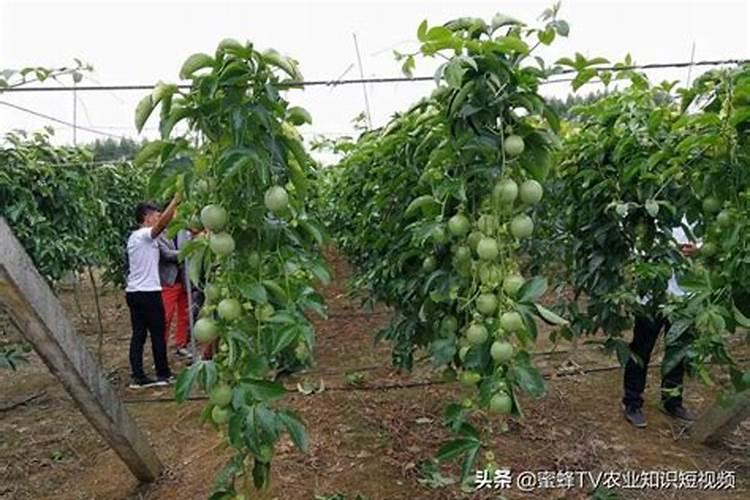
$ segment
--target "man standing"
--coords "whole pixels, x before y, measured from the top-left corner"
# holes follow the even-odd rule
[[[182,230],[174,240],[170,240],[163,234],[159,236],[158,241],[160,255],[159,266],[159,272],[162,289],[162,297],[165,313],[165,341],[168,345],[169,332],[173,317],[176,315],[175,339],[176,349],[176,354],[181,357],[190,358],[191,354],[187,348],[188,340],[188,299],[186,289],[184,285],[184,267],[180,265],[178,257],[180,248],[187,238]]]
[[[644,316],[635,318],[633,338],[630,348],[631,352],[637,356],[637,360],[631,356],[625,366],[623,407],[626,420],[639,429],[647,426],[643,410],[643,394],[646,384],[648,366],[651,354],[658,336],[664,330],[665,338],[671,326],[659,310],[650,317]],[[683,405],[682,390],[686,361],[683,356],[674,366],[665,371],[666,366],[662,366],[661,399],[662,411],[668,415],[684,423],[691,423],[696,417]],[[682,254],[686,257],[692,257],[697,253],[698,247],[690,241],[682,228],[676,228],[672,231],[675,241],[679,244]],[[691,341],[687,332],[682,335],[680,343],[667,343],[665,350],[665,361],[682,348],[685,342]],[[674,297],[684,296],[685,292],[679,286],[674,273],[668,284],[667,292]]]
[[[172,219],[179,201],[177,194],[162,214],[156,205],[149,203],[140,203],[136,208],[135,215],[139,228],[132,232],[128,239],[127,248],[129,268],[126,291],[126,299],[130,312],[132,328],[129,356],[132,378],[130,388],[136,389],[148,387],[169,385],[172,379],[167,357],[165,337],[164,310],[161,294],[162,289],[159,274],[159,248],[157,239]],[[151,342],[157,380],[153,380],[145,375],[143,368],[143,350],[146,338],[150,332]]]

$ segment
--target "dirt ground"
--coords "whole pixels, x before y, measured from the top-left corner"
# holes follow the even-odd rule
[[[344,289],[350,270],[340,258],[331,253],[335,282],[323,290],[329,304],[330,319],[317,321],[317,367],[286,382],[292,388],[298,380],[323,381],[327,389],[318,394],[291,393],[282,403],[297,409],[308,426],[311,443],[308,454],[301,453],[285,438],[276,450],[271,488],[250,498],[350,500],[361,499],[589,498],[591,488],[521,490],[515,486],[504,490],[463,491],[449,479],[457,477],[458,467],[447,465],[430,475],[422,465],[450,435],[441,423],[445,403],[463,395],[458,384],[434,384],[383,390],[384,385],[441,380],[425,363],[409,375],[391,371],[388,345],[373,346],[373,334],[390,319],[385,309],[365,310]],[[89,425],[62,388],[36,355],[16,372],[0,371],[0,499],[187,499],[207,498],[215,473],[230,454],[215,430],[197,422],[204,401],[175,404],[168,389],[135,392],[127,389],[129,324],[123,293],[107,288],[101,293],[104,321],[103,365],[110,380],[118,386],[130,412],[151,441],[167,471],[152,485],[140,485]],[[652,375],[647,392],[648,429],[634,430],[625,423],[620,413],[621,370],[613,369],[585,373],[562,366],[569,353],[562,352],[538,356],[539,367],[549,377],[547,397],[539,401],[525,400],[526,419],[487,419],[480,426],[498,465],[517,474],[526,471],[735,471],[736,488],[728,491],[662,490],[618,490],[622,498],[750,498],[750,421],[719,445],[707,447],[692,443],[685,430],[657,411],[658,378]],[[70,288],[59,291],[67,312],[93,352],[97,347],[97,333],[92,290],[82,284],[77,294]],[[582,346],[572,358],[580,368],[607,368],[617,363],[591,346]],[[691,379],[687,388],[687,403],[697,410],[712,403],[710,389]],[[357,388],[345,380],[347,372],[361,373],[362,383]],[[539,350],[549,351],[552,346],[542,340]],[[180,369],[179,361],[172,359],[173,369]]]

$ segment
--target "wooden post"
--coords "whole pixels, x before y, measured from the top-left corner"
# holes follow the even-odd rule
[[[61,305],[30,259],[4,219],[0,216],[0,309],[4,309],[26,340],[30,343],[53,374],[58,377],[83,414],[139,480],[147,482],[155,480],[160,474],[162,466],[157,456],[126,410],[114,389],[103,375],[99,367],[68,319]]]
[[[746,390],[735,395],[729,407],[722,406],[718,402],[713,404],[693,425],[690,429],[690,434],[692,438],[698,442],[706,444],[716,442],[724,436],[731,432],[744,420],[750,417],[750,390]]]

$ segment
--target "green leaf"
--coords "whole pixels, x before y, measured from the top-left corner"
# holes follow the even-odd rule
[[[531,363],[528,353],[522,351],[518,353],[514,364],[509,371],[509,375],[518,385],[523,390],[534,398],[541,398],[545,393],[545,386],[544,381],[539,371]]]
[[[149,117],[153,111],[155,105],[150,94],[140,100],[136,107],[135,116],[135,122],[136,130],[140,133]]]
[[[435,26],[426,31],[425,37],[425,41],[444,41],[450,39],[453,35],[449,29],[442,26]]]
[[[298,338],[300,333],[298,325],[294,324],[285,326],[275,332],[273,339],[273,347],[271,355],[276,355]]]
[[[199,371],[201,370],[202,362],[196,362],[187,369],[183,369],[176,379],[175,388],[175,398],[178,403],[184,402],[189,396]]]
[[[212,492],[212,498],[214,495],[231,493],[234,491],[233,485],[236,477],[242,473],[243,469],[243,464],[246,454],[239,453],[231,458],[219,472],[215,475],[214,486]],[[224,498],[220,495],[216,498]]]
[[[546,279],[537,276],[527,280],[518,292],[518,302],[522,302],[529,303],[535,301],[545,293],[547,286]]]
[[[691,319],[687,319],[681,318],[671,323],[670,328],[666,335],[665,341],[667,345],[673,344],[677,340],[692,326],[693,322]]]
[[[567,37],[569,33],[569,25],[566,21],[562,20],[556,20],[555,25],[557,32],[560,36]]]
[[[569,321],[558,315],[540,304],[535,304],[535,306],[540,318],[550,325],[568,325]]]
[[[270,280],[262,280],[262,284],[271,295],[278,301],[285,304],[288,300],[287,295],[283,288],[274,281]]]
[[[249,299],[259,303],[266,303],[268,300],[268,296],[265,287],[260,283],[251,283],[241,287],[239,289],[243,296]]]
[[[457,439],[443,444],[438,451],[436,457],[440,461],[448,461],[464,454],[469,453],[473,450],[477,450],[480,446],[480,442],[474,439],[463,438],[461,439]]]
[[[272,382],[263,380],[243,379],[242,385],[247,387],[247,390],[254,400],[262,402],[266,402],[276,400],[282,398],[287,392],[284,386],[280,383]]]
[[[306,124],[312,124],[312,118],[310,114],[307,110],[303,108],[298,106],[294,106],[287,109],[286,116],[287,119],[292,125],[299,126]]]
[[[736,305],[733,305],[733,309],[734,317],[737,323],[744,328],[750,328],[750,319],[745,316],[737,307]]]
[[[571,84],[574,91],[578,89],[585,84],[590,80],[596,76],[597,72],[596,70],[588,68],[579,71],[573,80]]]
[[[270,480],[270,463],[262,462],[256,458],[254,462],[254,466],[252,472],[253,482],[256,488],[263,489],[267,485]]]
[[[179,74],[180,78],[184,80],[190,78],[197,71],[204,68],[211,67],[215,64],[214,58],[204,53],[197,53],[188,57],[188,59],[184,62]]]
[[[321,284],[326,285],[331,282],[331,277],[329,272],[326,266],[322,264],[315,262],[317,263],[310,263],[309,270]]]
[[[304,425],[299,417],[292,410],[286,409],[280,411],[277,415],[279,419],[286,429],[295,445],[300,450],[304,452],[308,451],[309,443],[308,435]]]
[[[456,348],[455,337],[452,338],[438,339],[432,342],[430,346],[430,351],[432,355],[433,365],[437,367],[443,366],[451,362],[456,353]]]
[[[426,35],[428,27],[428,24],[426,19],[425,18],[420,24],[417,31],[417,37],[418,41],[423,42],[427,41]]]
[[[551,27],[547,29],[538,32],[538,38],[541,43],[545,45],[549,45],[553,42],[556,35],[556,31]]]
[[[160,154],[163,149],[165,144],[164,141],[158,140],[149,142],[138,152],[133,161],[134,166],[141,167],[154,157]]]
[[[492,32],[504,26],[511,25],[520,26],[524,26],[524,23],[512,17],[503,14],[497,13],[493,18],[491,22],[491,26]]]
[[[203,245],[195,251],[186,262],[185,265],[188,270],[188,278],[196,287],[200,282],[205,255],[207,251],[207,245]]]
[[[295,61],[282,55],[273,49],[265,50],[262,55],[264,61],[268,64],[276,67],[282,70],[291,78],[296,82],[302,81],[303,79]]]
[[[529,52],[529,48],[527,44],[517,37],[511,36],[497,37],[491,44],[491,48],[500,52],[507,53],[518,52],[516,53],[526,54]]]
[[[460,59],[454,59],[445,65],[443,75],[449,86],[453,88],[460,88],[462,85],[463,77],[466,71],[466,68],[462,66]]]
[[[324,241],[324,237],[323,233],[321,229],[317,224],[307,220],[300,220],[299,224],[315,241],[318,245],[322,245]]]
[[[676,366],[684,361],[691,346],[689,343],[684,345],[671,347],[668,345],[666,349],[662,365],[662,374],[666,374],[672,371]]]
[[[609,337],[604,343],[604,348],[606,352],[610,353],[614,351],[618,359],[619,364],[624,367],[627,364],[631,357],[631,351],[628,343],[624,339],[613,337]]]

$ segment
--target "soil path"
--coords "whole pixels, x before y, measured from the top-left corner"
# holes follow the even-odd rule
[[[348,500],[405,499],[510,498],[588,498],[588,489],[538,490],[526,493],[516,489],[463,493],[457,485],[439,485],[442,479],[456,476],[456,467],[442,467],[443,476],[424,474],[420,463],[431,456],[449,435],[441,425],[442,411],[447,401],[463,396],[457,384],[437,384],[386,390],[371,387],[440,379],[423,363],[411,375],[391,371],[388,345],[373,346],[373,334],[388,322],[389,313],[380,306],[369,312],[347,296],[345,285],[350,270],[342,259],[332,252],[329,258],[336,280],[323,290],[329,305],[330,318],[317,321],[317,367],[286,382],[323,380],[327,390],[307,396],[297,392],[283,401],[301,414],[310,432],[310,452],[302,455],[284,438],[275,455],[271,489],[251,498]],[[34,355],[18,372],[0,371],[0,408],[36,396],[10,410],[0,410],[0,499],[195,499],[208,497],[214,475],[230,454],[214,430],[197,422],[204,401],[129,403],[127,407],[152,442],[168,471],[153,485],[139,486],[124,466],[85,421],[62,388]],[[622,372],[614,370],[591,374],[552,378],[543,401],[526,401],[526,419],[509,419],[506,430],[496,418],[483,425],[487,442],[499,465],[515,471],[587,471],[718,470],[734,471],[737,485],[733,491],[622,490],[622,498],[750,498],[750,422],[745,422],[735,434],[714,449],[696,445],[689,441],[684,431],[657,411],[654,381],[649,385],[647,408],[649,428],[637,432],[624,424],[618,403]],[[121,292],[105,288],[102,296],[105,323],[104,366],[125,399],[171,397],[169,390],[134,393],[126,389],[129,322]],[[71,289],[60,293],[71,318],[94,351],[96,336],[92,291],[83,288],[79,293],[80,312]],[[574,359],[584,367],[613,365],[614,361],[585,346]],[[687,389],[689,405],[699,408],[710,404],[710,391],[692,381]],[[545,374],[558,371],[562,355],[544,356],[539,362]],[[361,388],[346,383],[348,372],[361,373]]]

